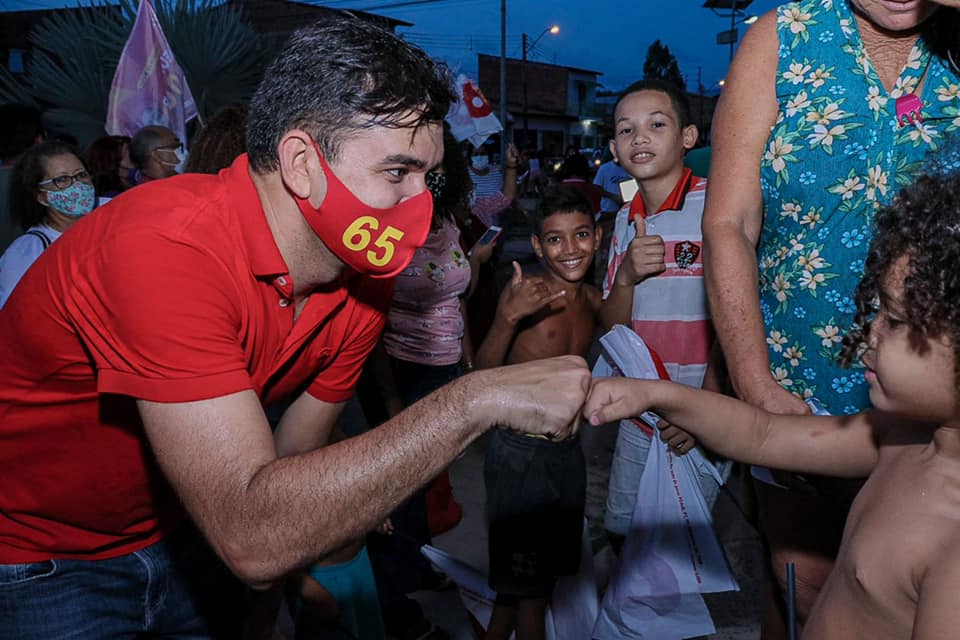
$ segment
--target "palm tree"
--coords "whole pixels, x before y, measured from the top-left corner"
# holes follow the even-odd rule
[[[110,87],[123,47],[132,29],[138,6],[136,0],[119,0],[119,4],[108,5],[102,0],[89,0],[88,4],[70,10],[52,11],[30,33],[28,39],[31,46],[26,65],[25,82],[21,82],[4,69],[0,74],[0,101],[33,103],[44,109],[46,122],[51,127],[69,132],[83,143],[103,134]],[[176,58],[185,74],[201,118],[211,115],[226,105],[247,100],[256,88],[268,60],[268,53],[262,45],[260,37],[234,10],[215,0],[153,0],[155,10]]]

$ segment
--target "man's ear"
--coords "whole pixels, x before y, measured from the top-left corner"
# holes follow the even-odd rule
[[[682,133],[683,146],[685,151],[688,151],[692,149],[696,143],[699,135],[698,128],[693,123],[683,128]]]
[[[543,255],[542,247],[539,236],[535,233],[533,233],[530,238],[532,247],[539,260],[542,259]]]
[[[308,134],[301,130],[294,129],[285,133],[278,144],[277,151],[281,179],[287,188],[298,197],[306,199],[311,197],[317,189],[312,180],[312,176],[320,175],[323,180],[320,186],[323,192],[317,199],[316,205],[321,201],[325,193],[326,185],[318,155],[311,138]]]
[[[620,164],[616,149],[615,142],[612,138],[608,143],[610,150],[614,160],[618,164]]]
[[[595,227],[594,232],[595,237],[594,240],[594,252],[600,249],[601,242],[603,235],[603,230],[598,223]]]

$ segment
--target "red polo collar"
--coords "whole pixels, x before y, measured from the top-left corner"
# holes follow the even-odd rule
[[[655,213],[656,214],[666,210],[678,210],[682,208],[685,197],[693,183],[693,173],[691,169],[685,167],[681,176],[671,192],[660,207]],[[639,191],[631,201],[629,215],[629,221],[633,221],[635,217],[639,215],[644,220],[648,215],[645,204]]]

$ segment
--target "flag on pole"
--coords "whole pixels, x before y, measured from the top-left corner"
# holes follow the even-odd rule
[[[131,136],[144,126],[160,125],[171,129],[182,141],[186,142],[186,123],[197,115],[195,103],[181,68],[177,63],[154,10],[149,0],[140,0],[136,19],[130,36],[121,54],[118,66],[112,82],[108,108],[106,130],[109,134]]]
[[[465,75],[460,74],[457,79],[457,92],[458,100],[453,105],[445,118],[450,125],[452,134],[457,141],[469,140],[475,147],[479,148],[489,136],[502,131],[503,127],[480,90]]]

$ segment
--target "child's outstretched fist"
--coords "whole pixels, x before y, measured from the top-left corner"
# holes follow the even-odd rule
[[[652,389],[660,382],[620,377],[593,378],[589,394],[583,408],[583,415],[592,425],[598,425],[638,416],[653,405]]]

